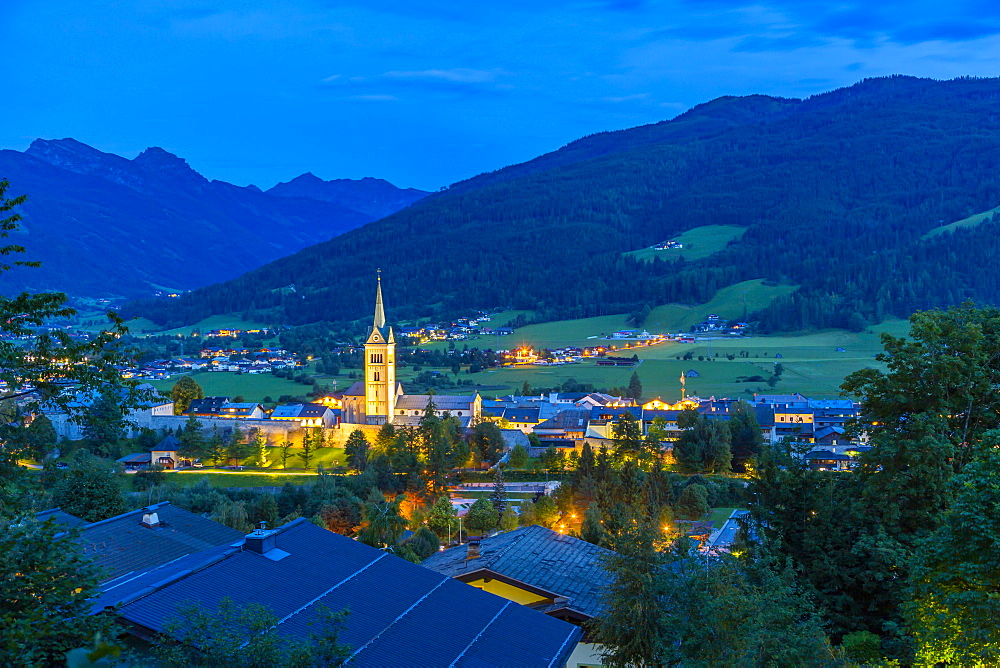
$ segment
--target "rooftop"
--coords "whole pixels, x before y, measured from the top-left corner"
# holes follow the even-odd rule
[[[533,525],[482,539],[480,544],[481,558],[467,559],[466,547],[451,548],[433,555],[420,565],[453,578],[462,578],[484,570],[569,599],[564,603],[558,603],[559,608],[568,609],[588,618],[598,615],[602,610],[601,595],[610,578],[600,565],[600,556],[609,550],[537,525]]]
[[[307,639],[319,607],[350,611],[339,640],[351,647],[351,666],[427,665],[432,666],[563,666],[581,635],[581,630],[569,624],[472,587],[425,568],[299,519],[279,529],[276,537],[277,559],[245,549],[231,549],[212,555],[200,566],[180,571],[119,607],[119,615],[131,624],[160,633],[176,615],[179,602],[192,601],[212,610],[226,596],[239,608],[253,603],[267,606],[278,619],[277,632],[284,637]]]

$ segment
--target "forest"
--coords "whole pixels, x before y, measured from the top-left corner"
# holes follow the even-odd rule
[[[925,236],[932,229],[990,209],[1000,203],[1000,127],[994,110],[1000,87],[998,79],[928,80],[897,76],[869,81],[799,101],[758,96],[716,99],[667,122],[584,138],[546,157],[465,181],[391,216],[257,269],[235,280],[197,290],[178,299],[135,301],[126,310],[168,326],[193,322],[212,314],[237,312],[254,319],[290,325],[324,322],[342,325],[369,312],[376,267],[382,267],[390,320],[399,322],[475,308],[532,309],[542,321],[637,311],[664,303],[702,304],[720,288],[751,278],[798,285],[797,291],[753,315],[763,332],[825,326],[857,328],[919,309],[956,304],[969,297],[990,304],[1000,295],[1000,278],[979,269],[1000,249],[992,220],[951,233]],[[624,254],[705,225],[737,225],[748,231],[724,250],[699,260],[641,260]]]

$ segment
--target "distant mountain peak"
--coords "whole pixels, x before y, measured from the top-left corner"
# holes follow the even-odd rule
[[[132,160],[133,164],[147,170],[151,170],[166,174],[170,174],[207,183],[206,179],[189,165],[186,160],[160,147],[153,146],[146,149]]]
[[[379,218],[386,216],[426,196],[427,192],[414,189],[401,189],[386,180],[373,177],[364,177],[360,179],[345,179],[323,180],[311,172],[306,172],[284,183],[280,183],[265,192],[270,195],[282,197],[301,197],[344,204],[351,208]]]

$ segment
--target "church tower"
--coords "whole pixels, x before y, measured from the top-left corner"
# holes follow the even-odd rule
[[[381,287],[380,269],[378,275],[377,291],[373,325],[365,343],[365,407],[366,423],[378,425],[393,421],[396,397],[395,360],[395,342],[392,327],[386,327]]]

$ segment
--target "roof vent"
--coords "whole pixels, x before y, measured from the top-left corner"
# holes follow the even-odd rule
[[[145,508],[143,511],[143,515],[141,525],[148,528],[156,528],[162,526],[157,514],[152,508]]]
[[[474,540],[470,540],[467,545],[467,560],[475,559],[480,558],[481,554],[481,547],[480,540],[476,539]]]
[[[261,522],[259,528],[246,535],[243,546],[245,550],[261,555],[274,561],[277,561],[289,555],[289,553],[276,548],[276,537],[279,532],[278,530],[266,530],[266,522]]]

